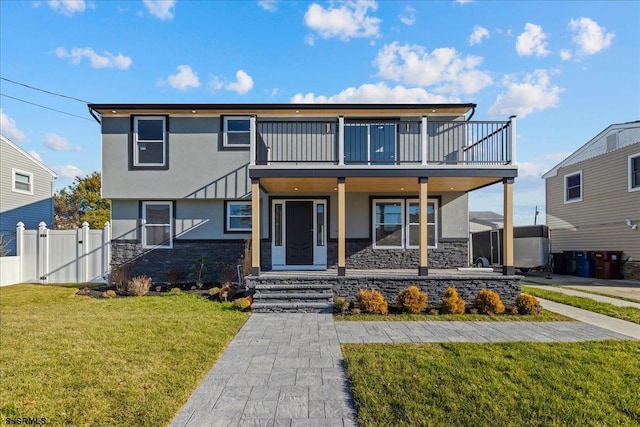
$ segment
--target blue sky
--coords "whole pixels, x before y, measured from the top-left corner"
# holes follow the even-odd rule
[[[640,120],[640,1],[550,1],[546,2],[506,1],[345,1],[323,2],[272,1],[23,1],[1,0],[0,5],[0,78],[0,100],[2,133],[59,173],[58,189],[70,184],[74,177],[100,169],[100,127],[87,113],[86,104],[28,88],[11,81],[95,103],[262,103],[311,102],[471,102],[479,104],[473,120],[506,120],[512,113],[518,116],[517,160],[521,169],[515,185],[515,224],[532,224],[536,204],[544,221],[544,182],[539,176],[612,123]],[[471,209],[502,211],[502,187],[498,185],[471,194]]]

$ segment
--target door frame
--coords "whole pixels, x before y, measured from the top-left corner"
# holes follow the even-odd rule
[[[289,197],[275,197],[270,200],[270,210],[271,246],[272,270],[326,270],[327,266],[327,247],[328,241],[327,237],[328,221],[328,198],[297,197],[293,198]],[[303,201],[313,202],[312,216],[313,232],[313,264],[309,265],[286,265],[286,239],[287,235],[286,224],[286,203],[290,201],[294,202]],[[320,224],[322,229],[319,233],[318,214],[319,206],[322,206],[322,216],[320,217],[324,224]],[[276,212],[276,205],[279,205],[281,210],[278,214]],[[275,223],[280,220],[280,225]]]

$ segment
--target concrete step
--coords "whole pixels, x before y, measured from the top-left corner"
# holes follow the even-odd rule
[[[334,297],[332,292],[316,292],[310,293],[288,292],[266,293],[259,292],[259,293],[254,294],[254,299],[281,299],[285,300],[289,299],[294,300],[318,300],[316,299],[330,300]]]
[[[320,313],[331,313],[333,310],[333,303],[329,302],[268,302],[256,301],[255,298],[250,311],[257,313],[280,312],[297,312]]]
[[[276,284],[257,284],[254,289],[257,291],[295,291],[302,291],[307,290],[311,291],[326,290],[332,290],[332,285],[328,284],[320,284],[298,283]]]

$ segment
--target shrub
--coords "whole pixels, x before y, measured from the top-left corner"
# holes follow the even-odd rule
[[[107,290],[102,293],[102,297],[106,299],[108,299],[116,297],[116,292],[113,290]]]
[[[522,315],[527,315],[532,314],[534,315],[541,314],[542,311],[539,300],[535,297],[526,293],[520,293],[516,299],[516,304],[517,312]]]
[[[173,285],[177,284],[179,282],[184,280],[186,275],[183,271],[179,270],[170,270],[166,272],[167,279],[170,284]]]
[[[230,301],[233,299],[233,295],[234,293],[233,289],[229,283],[227,283],[223,285],[223,286],[219,291],[218,296],[220,301]],[[226,294],[226,299],[225,297]]]
[[[360,289],[357,296],[357,301],[359,306],[365,313],[378,314],[388,314],[388,305],[381,293],[375,290],[370,290]]]
[[[220,291],[220,288],[216,287],[215,287],[208,289],[208,294],[213,297],[214,297],[218,295]]]
[[[174,294],[178,294],[182,292],[181,288],[177,287],[175,287],[170,289],[170,292]]]
[[[416,314],[425,310],[427,305],[427,294],[423,292],[416,286],[410,286],[400,291],[396,299],[396,305],[401,311]]]
[[[130,279],[130,265],[125,263],[113,267],[109,275],[109,280],[116,288],[117,292],[127,292],[127,285]]]
[[[149,290],[151,286],[152,281],[150,277],[146,276],[137,276],[127,282],[127,288],[126,290],[129,294],[137,296],[142,296],[146,294]]]
[[[505,307],[501,300],[499,296],[496,292],[486,289],[481,289],[474,301],[474,305],[480,313],[489,315],[500,314],[504,313]]]
[[[239,298],[234,300],[232,303],[232,307],[241,311],[243,311],[249,307],[252,303],[252,297],[242,297],[244,298]]]
[[[441,302],[440,310],[442,314],[464,314],[466,302],[459,296],[457,291],[455,287],[449,287],[445,292],[441,299],[442,303]]]
[[[349,303],[345,298],[339,297],[335,299],[334,306],[335,311],[339,312],[339,313],[343,314],[347,311],[349,307]]]

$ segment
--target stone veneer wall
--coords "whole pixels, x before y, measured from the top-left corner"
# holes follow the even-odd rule
[[[441,303],[441,298],[448,287],[455,287],[462,298],[470,305],[474,300],[480,289],[485,288],[497,292],[505,305],[513,305],[517,296],[521,293],[520,281],[523,276],[481,276],[471,277],[464,275],[418,277],[400,276],[336,276],[332,277],[322,276],[301,276],[297,277],[285,276],[271,276],[265,277],[258,277],[250,276],[246,279],[248,288],[252,288],[259,284],[282,284],[286,285],[317,284],[331,284],[335,297],[343,297],[350,301],[354,301],[360,289],[374,289],[380,291],[388,303],[393,304],[400,290],[412,285],[417,286],[428,295],[428,308],[435,308]]]
[[[419,260],[418,249],[374,249],[370,239],[346,239],[346,268],[367,269],[396,269],[417,268]],[[447,239],[439,241],[437,249],[428,249],[428,258],[429,268],[444,269],[463,267],[467,267],[469,263],[468,258],[468,239]],[[328,266],[334,268],[337,264],[337,240],[330,240],[328,246]]]
[[[112,258],[110,263],[113,266],[127,262],[131,263],[129,274],[133,276],[144,275],[151,277],[154,282],[167,282],[167,271],[178,271],[183,273],[186,280],[191,267],[195,265],[197,258],[205,255],[208,259],[208,265],[204,275],[207,282],[220,282],[221,276],[224,270],[228,272],[231,266],[231,273],[235,275],[235,266],[244,252],[244,240],[214,241],[189,241],[183,242],[174,240],[173,249],[143,249],[140,241],[132,240],[112,240],[111,245]]]

